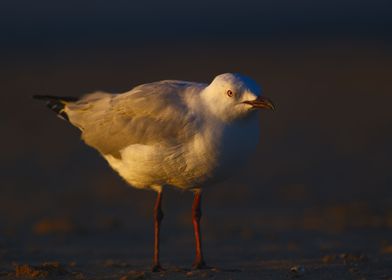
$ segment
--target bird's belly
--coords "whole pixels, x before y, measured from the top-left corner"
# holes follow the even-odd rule
[[[127,181],[132,186],[138,188],[148,188],[155,185],[169,185],[184,189],[197,187],[204,181],[211,176],[215,166],[215,157],[210,145],[204,140],[203,135],[197,135],[188,143],[174,146],[156,145],[146,145],[138,144],[130,146],[121,151],[121,158],[119,159],[107,154],[105,157],[113,169],[117,171],[121,177]]]
[[[111,155],[105,155],[105,158],[113,169],[117,171],[122,178],[132,186],[138,188],[147,188],[156,185],[163,185],[164,173],[164,166],[161,165],[162,160],[165,156],[163,150],[156,145],[133,144],[125,148],[121,151],[121,158],[116,158]]]
[[[156,185],[171,185],[176,187],[185,189],[199,187],[222,180],[226,178],[241,167],[249,157],[254,152],[259,141],[259,127],[258,116],[242,120],[220,130],[207,129],[202,133],[197,134],[188,143],[184,143],[174,146],[133,144],[121,151],[121,160],[110,155],[104,156],[113,169],[114,169],[131,185],[137,188],[147,188]]]

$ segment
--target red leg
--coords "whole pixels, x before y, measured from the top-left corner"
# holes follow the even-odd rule
[[[201,234],[200,228],[201,210],[201,192],[199,191],[195,192],[193,204],[192,209],[192,221],[194,229],[195,240],[196,244],[196,255],[195,260],[193,264],[193,269],[199,269],[208,268],[205,263],[202,251]]]
[[[159,259],[159,245],[160,225],[163,218],[163,212],[161,208],[162,194],[162,192],[158,192],[158,193],[154,208],[154,251],[153,264],[152,271],[155,272],[163,271],[163,269],[160,264]]]

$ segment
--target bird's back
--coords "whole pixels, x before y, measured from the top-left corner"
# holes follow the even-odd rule
[[[128,92],[121,94],[96,93],[87,95],[78,101],[67,105],[65,109],[71,123],[80,128],[82,132],[82,138],[89,145],[95,148],[104,155],[111,155],[117,158],[121,157],[121,150],[130,145],[138,144],[147,145],[159,143],[165,145],[175,145],[182,142],[191,136],[192,126],[196,126],[196,121],[192,117],[184,101],[185,95],[195,93],[201,85],[177,81],[162,81],[159,82],[141,85]]]

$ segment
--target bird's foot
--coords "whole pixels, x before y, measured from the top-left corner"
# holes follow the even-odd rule
[[[193,263],[192,268],[194,270],[209,269],[213,268],[209,266],[203,261],[205,260],[197,260]]]
[[[155,263],[152,267],[152,272],[161,272],[166,271],[158,262],[156,265]]]

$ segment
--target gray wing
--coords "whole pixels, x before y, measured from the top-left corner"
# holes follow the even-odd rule
[[[163,81],[139,86],[127,93],[114,95],[105,93],[97,93],[88,95],[76,103],[68,104],[66,110],[71,122],[82,130],[82,138],[89,145],[95,148],[105,155],[110,154],[118,158],[122,149],[133,144],[142,144],[146,145],[157,144],[175,146],[186,142],[193,136],[199,125],[199,120],[189,111],[184,99],[186,93],[200,91],[202,85],[175,81]]]

